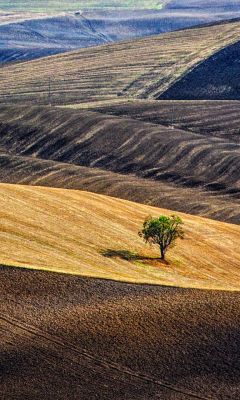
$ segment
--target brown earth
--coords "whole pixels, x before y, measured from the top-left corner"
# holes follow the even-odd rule
[[[14,156],[7,154],[0,153],[0,181],[7,183],[50,187],[83,190],[108,195],[115,197],[163,208],[171,208],[172,210],[184,212],[194,215],[199,215],[218,220],[232,223],[239,224],[240,220],[240,206],[238,198],[231,197],[224,195],[217,195],[216,192],[206,191],[194,188],[181,188],[173,184],[165,182],[160,182],[149,179],[140,178],[135,175],[131,174],[124,175],[101,169],[85,167],[30,157]]]
[[[135,119],[159,125],[173,126],[178,128],[207,136],[212,136],[227,139],[232,142],[240,143],[240,101],[211,101],[206,100],[202,101],[194,100],[171,100],[173,101],[165,100],[132,100],[114,104],[109,103],[105,105],[92,104],[88,106],[89,110],[107,114]],[[80,109],[84,106],[80,104],[71,107]]]
[[[156,286],[126,284],[43,272],[1,267],[0,272],[1,301],[0,305],[1,353],[1,379],[0,383],[1,399],[6,400],[46,399],[59,400],[73,399],[124,400],[189,400],[194,399],[235,400],[240,397],[239,377],[240,369],[239,293],[204,291]]]

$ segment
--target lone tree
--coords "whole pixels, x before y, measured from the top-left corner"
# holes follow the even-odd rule
[[[175,241],[179,238],[184,240],[184,231],[182,227],[183,223],[180,217],[174,215],[170,217],[162,216],[158,218],[149,217],[144,221],[142,230],[139,232],[139,236],[143,238],[146,243],[154,244],[159,246],[162,260],[165,260],[165,257],[167,250],[175,245]]]

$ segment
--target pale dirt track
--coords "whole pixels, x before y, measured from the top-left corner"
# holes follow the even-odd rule
[[[186,240],[178,242],[176,249],[170,251],[168,255],[169,266],[160,263],[157,249],[150,249],[137,234],[144,220],[149,214],[156,216],[163,214],[169,215],[173,212],[86,192],[26,186],[0,184],[1,221],[0,244],[0,264],[41,269],[137,283],[148,283],[187,287],[239,290],[240,260],[239,241],[240,237],[240,227],[179,213],[185,222]],[[135,253],[126,259],[124,252]]]

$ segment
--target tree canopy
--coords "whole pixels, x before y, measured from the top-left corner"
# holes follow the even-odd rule
[[[168,217],[163,215],[157,218],[150,216],[144,221],[142,230],[138,234],[144,239],[146,243],[150,243],[152,245],[158,245],[160,250],[161,257],[164,261],[166,253],[169,248],[174,246],[177,238],[184,239],[183,222],[181,218],[175,215]]]

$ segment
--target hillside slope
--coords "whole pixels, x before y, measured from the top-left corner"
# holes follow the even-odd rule
[[[1,341],[0,345],[2,373],[0,387],[2,398],[7,400],[28,399],[41,400],[47,398],[54,400],[65,400],[71,394],[72,400],[134,400],[194,400],[199,399],[237,400],[240,395],[239,379],[240,367],[239,363],[240,331],[239,293],[170,288],[158,286],[126,284],[47,272],[0,267],[0,288],[1,292],[0,313]]]
[[[142,178],[132,174],[125,175],[112,172],[97,168],[84,167],[73,164],[64,163],[48,160],[44,160],[34,157],[13,156],[13,155],[0,153],[0,182],[8,183],[71,189],[83,190],[138,202],[144,204],[180,211],[194,215],[199,215],[218,220],[238,224],[240,223],[240,203],[238,199],[237,193],[233,196],[229,196],[218,194],[214,191],[206,191],[195,188],[185,188],[171,183]]]
[[[45,15],[38,13],[0,13],[0,64],[12,62],[30,60],[75,49],[95,46],[108,43],[134,39],[158,34],[184,28],[207,23],[224,19],[236,17],[236,15],[230,14],[200,13],[202,14],[176,11],[172,12],[166,12],[154,10],[137,10],[127,11],[101,10],[97,11],[71,12]]]
[[[60,108],[32,107],[6,107],[1,107],[0,142],[1,157],[0,162],[0,178],[1,182],[39,184],[97,191],[141,202],[165,207],[166,205],[176,210],[203,215],[231,222],[239,223],[240,210],[239,197],[239,145],[226,139],[217,138],[211,135],[196,134],[188,131],[144,122],[129,118],[111,116],[89,111]]]
[[[160,209],[86,192],[16,185],[0,184],[0,198],[2,213],[2,219],[0,235],[0,263],[6,265],[26,267],[129,282],[162,284],[172,286],[233,290],[239,290],[240,258],[239,244],[240,234],[240,227],[182,214],[185,225],[186,239],[168,254],[168,266],[159,261],[158,249],[149,249],[138,235],[138,231],[147,215],[157,216],[163,214],[171,215],[171,211]]]
[[[100,104],[94,103],[88,106],[88,111],[93,111],[100,112],[104,114],[134,119],[158,125],[171,126],[203,135],[207,137],[212,136],[226,139],[232,142],[240,144],[240,133],[239,129],[240,121],[240,101],[199,101],[197,100],[193,101],[185,100],[187,101],[149,100],[133,100],[131,101],[123,101],[118,103]],[[76,109],[84,109],[84,105],[71,106]]]
[[[133,173],[140,177],[151,178],[156,180],[173,182],[179,186],[196,187],[219,191],[225,194],[233,194],[239,191],[239,165],[240,161],[239,146],[226,140],[194,133],[165,126],[146,123],[128,118],[110,117],[99,113],[79,110],[38,107],[2,107],[0,113],[1,117],[0,134],[0,146],[7,153],[14,155],[28,156],[85,166],[102,168],[121,173]]]
[[[201,62],[220,50],[239,41],[240,25],[238,21],[174,32],[134,41],[102,46],[92,49],[85,49],[21,64],[4,67],[0,69],[0,87],[1,101],[17,101],[45,103],[49,101],[49,76],[52,80],[51,91],[51,101],[56,103],[87,102],[97,100],[109,100],[115,98],[119,95],[138,97],[157,98],[179,79]]]
[[[165,99],[184,99],[189,100],[193,99],[226,100],[240,100],[240,92],[238,83],[240,52],[240,43],[238,42],[218,52],[209,58],[177,82],[158,98]]]

